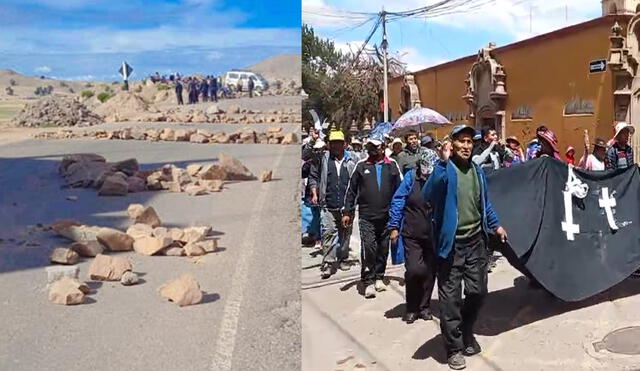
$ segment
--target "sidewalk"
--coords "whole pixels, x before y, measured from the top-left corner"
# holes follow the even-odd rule
[[[500,259],[497,267],[489,277],[489,292],[475,329],[476,336],[483,349],[483,353],[467,359],[467,370],[640,370],[640,355],[622,355],[603,350],[595,352],[594,343],[602,341],[607,334],[617,329],[629,326],[640,326],[640,295],[640,279],[628,279],[608,291],[581,303],[564,303],[543,291],[529,288],[526,280],[504,260]],[[340,272],[327,280],[321,280],[318,268],[302,269],[303,362],[303,371],[355,370],[449,370],[439,328],[437,292],[435,288],[431,304],[436,316],[433,321],[418,321],[409,326],[400,319],[404,313],[404,266],[389,266],[387,270],[389,288],[374,299],[366,299],[358,292],[360,267],[356,266],[347,272]],[[319,263],[321,258],[311,258],[308,253],[314,249],[302,249],[303,268]],[[640,354],[640,338],[627,342],[627,348],[637,348]],[[351,247],[359,251],[359,239],[355,230]]]

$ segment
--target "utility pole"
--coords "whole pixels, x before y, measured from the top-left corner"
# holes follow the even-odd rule
[[[384,79],[383,93],[384,95],[383,100],[383,105],[384,113],[383,111],[384,122],[389,122],[388,107],[389,104],[388,99],[388,67],[387,63],[388,45],[386,30],[386,15],[387,13],[383,10],[381,13],[383,32],[382,48],[383,50],[383,61]]]

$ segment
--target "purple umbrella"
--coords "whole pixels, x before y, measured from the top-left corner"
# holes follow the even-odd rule
[[[429,108],[418,107],[412,109],[401,116],[395,123],[393,127],[393,131],[401,131],[411,129],[421,129],[421,124],[432,124],[441,125],[451,123],[448,119],[439,113]]]

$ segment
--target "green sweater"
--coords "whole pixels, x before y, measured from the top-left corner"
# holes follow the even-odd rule
[[[480,208],[480,187],[477,173],[471,166],[467,167],[460,167],[452,161],[457,174],[457,196],[458,224],[456,232],[456,240],[465,239],[471,237],[481,231],[482,222]]]

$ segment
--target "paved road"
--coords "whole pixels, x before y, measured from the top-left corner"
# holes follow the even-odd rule
[[[0,288],[0,302],[0,370],[300,370],[300,262],[297,250],[299,235],[297,197],[299,147],[266,145],[202,145],[183,143],[116,141],[58,141],[30,140],[0,145]],[[186,257],[148,257],[130,253],[120,253],[130,258],[144,281],[140,286],[125,287],[117,283],[93,283],[89,304],[71,307],[57,306],[48,302],[45,288],[47,257],[53,247],[66,245],[65,241],[41,231],[30,232],[29,226],[69,217],[91,224],[127,228],[126,210],[129,203],[153,205],[165,225],[182,227],[209,223],[221,239],[222,251],[207,255],[198,262]],[[175,162],[181,166],[191,162],[214,160],[221,150],[240,159],[255,173],[273,168],[275,180],[269,183],[245,182],[231,184],[221,193],[198,197],[162,192],[147,192],[112,198],[97,197],[95,190],[61,189],[62,182],[56,172],[57,162],[65,153],[95,152],[114,162],[135,156],[144,168]],[[203,304],[182,308],[160,299],[155,290],[165,281],[184,272],[194,272],[205,295]],[[79,263],[81,277],[85,277],[89,261]],[[68,195],[78,196],[78,202],[65,200]],[[28,247],[28,241],[40,244]]]
[[[602,351],[596,352],[593,344],[603,340],[608,333],[621,328],[640,325],[640,280],[630,278],[606,292],[579,303],[564,303],[542,291],[529,288],[524,278],[502,258],[496,269],[489,277],[489,292],[476,327],[477,338],[484,350],[481,354],[467,359],[467,369],[477,371],[544,370],[639,370],[640,355],[625,355]],[[358,291],[359,269],[340,273],[328,280],[320,281],[317,269],[302,269],[302,371],[347,370],[449,370],[440,333],[437,294],[436,289],[431,300],[436,315],[433,321],[419,321],[411,325],[402,322],[401,318],[405,311],[404,296],[404,266],[388,266],[387,273],[390,283],[388,291],[378,294],[377,299],[365,299]],[[319,264],[320,258],[310,256],[311,249],[302,249],[303,268]],[[636,337],[624,343],[627,348],[640,350]],[[352,247],[359,247],[359,239],[356,233],[351,240]]]

